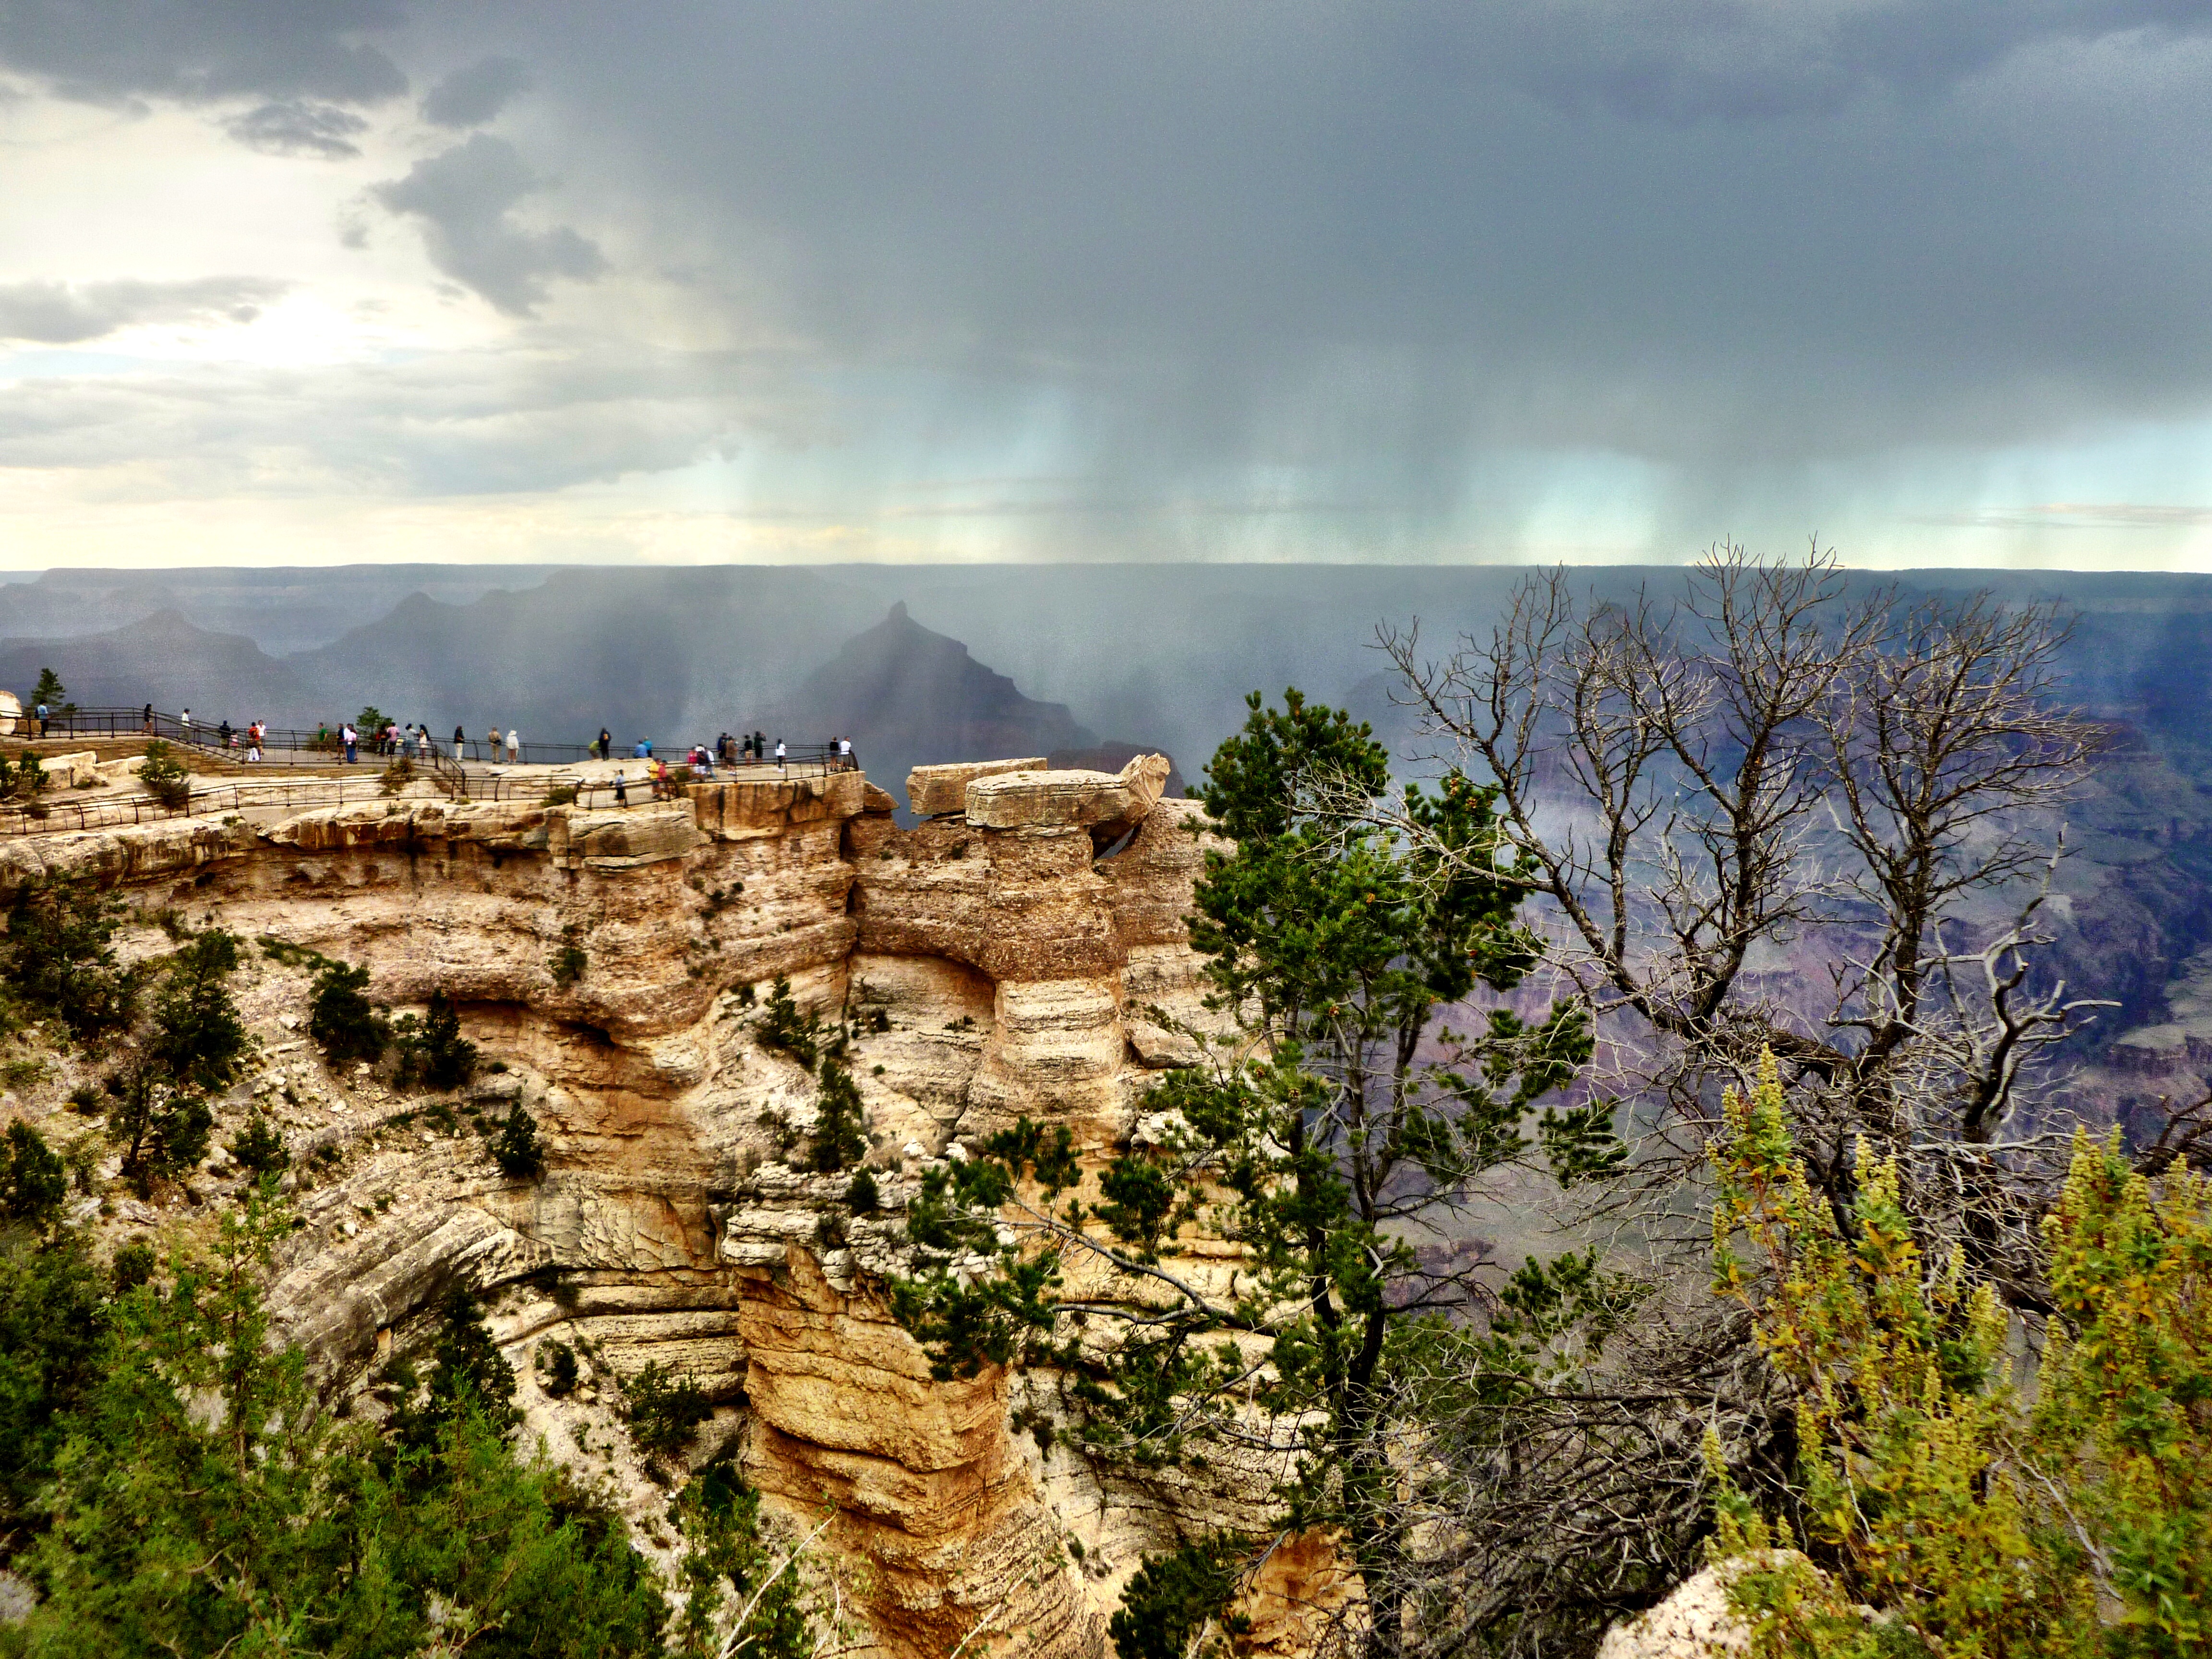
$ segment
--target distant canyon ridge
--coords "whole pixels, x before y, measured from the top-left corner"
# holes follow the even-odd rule
[[[526,740],[584,743],[605,726],[623,746],[648,735],[665,750],[744,730],[803,744],[851,736],[871,776],[898,780],[913,765],[987,756],[1051,755],[1054,764],[1114,771],[1140,749],[1175,757],[1174,796],[1243,719],[1245,695],[1294,686],[1371,721],[1413,772],[1431,767],[1371,645],[1377,623],[1413,624],[1439,647],[1490,627],[1522,573],[1509,567],[1126,566],[573,568],[435,565],[299,569],[61,570],[0,584],[0,687],[27,694],[44,666],[56,669],[78,703],[191,708],[202,721],[305,723],[349,717],[367,703],[438,732],[519,727]],[[2083,1087],[2122,1118],[2212,1079],[2212,577],[1934,570],[1851,580],[1916,593],[1990,590],[2008,604],[2056,602],[2072,619],[2064,659],[2069,697],[2112,726],[2114,740],[2072,811],[2048,964],[2082,994],[2116,1000],[2075,1046]],[[1626,599],[1647,582],[1663,597],[1677,578],[1670,568],[1609,568],[1576,572],[1600,597]]]

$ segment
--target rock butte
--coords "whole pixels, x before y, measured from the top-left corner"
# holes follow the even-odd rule
[[[940,1659],[982,1624],[994,1654],[1103,1656],[1106,1621],[1139,1556],[1218,1525],[1257,1522],[1280,1467],[1140,1471],[1096,1464],[1072,1442],[1009,1431],[1010,1389],[1048,1419],[1057,1409],[1049,1378],[994,1374],[942,1384],[884,1305],[881,1275],[902,1265],[902,1212],[928,1162],[1023,1117],[1069,1127],[1091,1161],[1140,1130],[1139,1102],[1159,1067],[1190,1059],[1189,1042],[1152,1016],[1206,1019],[1185,922],[1206,841],[1194,803],[1159,799],[1166,761],[1141,756],[1119,775],[1045,770],[1033,759],[917,769],[908,787],[921,823],[898,829],[889,795],[857,774],[690,785],[681,800],[618,811],[412,800],[308,811],[270,824],[187,819],[0,842],[0,896],[46,875],[91,878],[154,909],[212,910],[223,926],[368,965],[378,1000],[418,1006],[442,987],[498,1073],[479,1079],[479,1103],[525,1102],[550,1139],[547,1173],[535,1183],[502,1178],[474,1136],[389,1136],[303,1193],[271,1299],[278,1322],[343,1397],[455,1285],[493,1295],[494,1328],[520,1370],[547,1338],[582,1339],[622,1373],[660,1359],[721,1400],[750,1477],[795,1517],[836,1506],[829,1546],[853,1562],[876,1653]],[[781,975],[805,1010],[858,1017],[850,1066],[864,1098],[885,1214],[852,1218],[840,1243],[821,1231],[848,1177],[799,1173],[784,1161],[814,1120],[815,1083],[799,1065],[756,1041],[757,998]],[[1302,1545],[1262,1577],[1255,1627],[1267,1652],[1296,1652],[1305,1607],[1340,1605],[1346,1591],[1323,1551]],[[1201,1239],[1187,1269],[1226,1277],[1229,1251]],[[559,983],[551,963],[566,943],[586,952],[582,976]],[[342,1148],[377,1127],[361,1123],[317,1135]]]

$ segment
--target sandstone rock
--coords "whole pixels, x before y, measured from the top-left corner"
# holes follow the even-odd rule
[[[1664,1601],[1636,1619],[1614,1626],[1601,1640],[1597,1659],[1706,1659],[1748,1652],[1750,1633],[1728,1606],[1728,1585],[1733,1577],[1752,1564],[1778,1563],[1796,1553],[1774,1551],[1763,1557],[1740,1557],[1705,1568],[1682,1583]]]
[[[94,750],[61,754],[43,755],[40,757],[41,767],[49,780],[50,787],[63,788],[96,785],[102,781],[98,755]]]
[[[23,728],[22,705],[15,695],[9,691],[0,690],[0,736],[19,735]]]
[[[1029,1659],[1103,1659],[1105,1620],[1136,1560],[1185,1533],[1258,1525],[1279,1470],[1102,1471],[1066,1443],[1049,1456],[1008,1429],[1006,1376],[941,1385],[870,1288],[895,1270],[920,1164],[1021,1117],[1070,1127],[1091,1159],[1128,1131],[1156,1066],[1185,1056],[1161,1018],[1203,1023],[1202,989],[1182,921],[1204,851],[1191,803],[1157,800],[1143,757],[1119,777],[1096,773],[1007,817],[944,817],[902,831],[862,775],[741,778],[620,812],[411,799],[317,810],[258,827],[196,819],[0,841],[0,891],[57,872],[112,884],[151,910],[185,902],[248,939],[268,935],[369,968],[371,995],[401,1007],[451,996],[471,1039],[510,1070],[483,1077],[472,1097],[489,1118],[520,1103],[549,1142],[547,1170],[534,1182],[502,1176],[477,1135],[386,1124],[374,1091],[355,1090],[351,1112],[311,1051],[258,1097],[292,1134],[301,1230],[285,1243],[270,1304],[280,1334],[305,1343],[321,1374],[353,1387],[457,1285],[504,1293],[501,1342],[588,1339],[620,1373],[659,1358],[750,1410],[742,1455],[752,1479],[796,1516],[837,1498],[836,1548],[866,1563],[860,1609],[883,1654],[935,1659],[988,1623],[992,1652]],[[854,1024],[848,1062],[861,1093],[884,1212],[842,1218],[844,1245],[818,1242],[850,1178],[794,1170],[820,1097],[817,1076],[760,1042],[761,996],[781,976],[802,1011]],[[304,1013],[308,973],[257,961],[256,1030],[270,1036]],[[1225,1290],[1229,1265],[1195,1246],[1185,1270]],[[1008,761],[965,769],[955,805],[1000,776]],[[1079,1512],[1091,1571],[1071,1567],[1060,1550]],[[585,952],[582,975],[556,984],[550,963],[568,944]],[[1127,1297],[1108,1274],[1083,1293]],[[306,1163],[321,1147],[343,1152],[341,1166]]]
[[[979,779],[968,787],[963,813],[970,827],[1004,830],[1100,826],[1132,823],[1151,806],[1140,791],[1117,776],[1095,772],[1026,770]]]
[[[907,786],[909,805],[917,817],[926,818],[963,812],[967,786],[977,779],[1008,772],[1042,770],[1048,764],[1042,756],[1024,758],[917,767],[909,771]]]

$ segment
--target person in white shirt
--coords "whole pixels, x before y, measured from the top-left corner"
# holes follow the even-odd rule
[[[519,761],[521,747],[518,728],[510,728],[506,738],[507,757],[509,763],[514,763]]]

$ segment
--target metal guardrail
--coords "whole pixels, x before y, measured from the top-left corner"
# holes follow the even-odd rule
[[[355,765],[380,767],[404,753],[418,761],[507,764],[505,744],[466,738],[458,746],[434,739],[413,746],[361,733],[354,762],[347,762],[335,726],[313,729],[268,727],[264,732],[260,763],[287,765]],[[213,751],[243,762],[248,751],[247,727],[222,721],[210,723],[148,708],[70,708],[49,714],[44,738],[155,738],[203,751]],[[603,756],[596,744],[525,743],[514,763],[564,764],[599,759],[619,760],[645,759],[634,754],[636,745],[610,744],[612,752]],[[787,744],[787,763],[793,766],[823,766],[838,759],[834,744]],[[16,724],[24,729],[36,724],[35,715],[27,709]],[[772,752],[756,764],[775,765]],[[659,757],[676,763],[663,744]],[[18,738],[38,735],[21,729],[12,735]],[[718,765],[744,763],[718,759]]]

